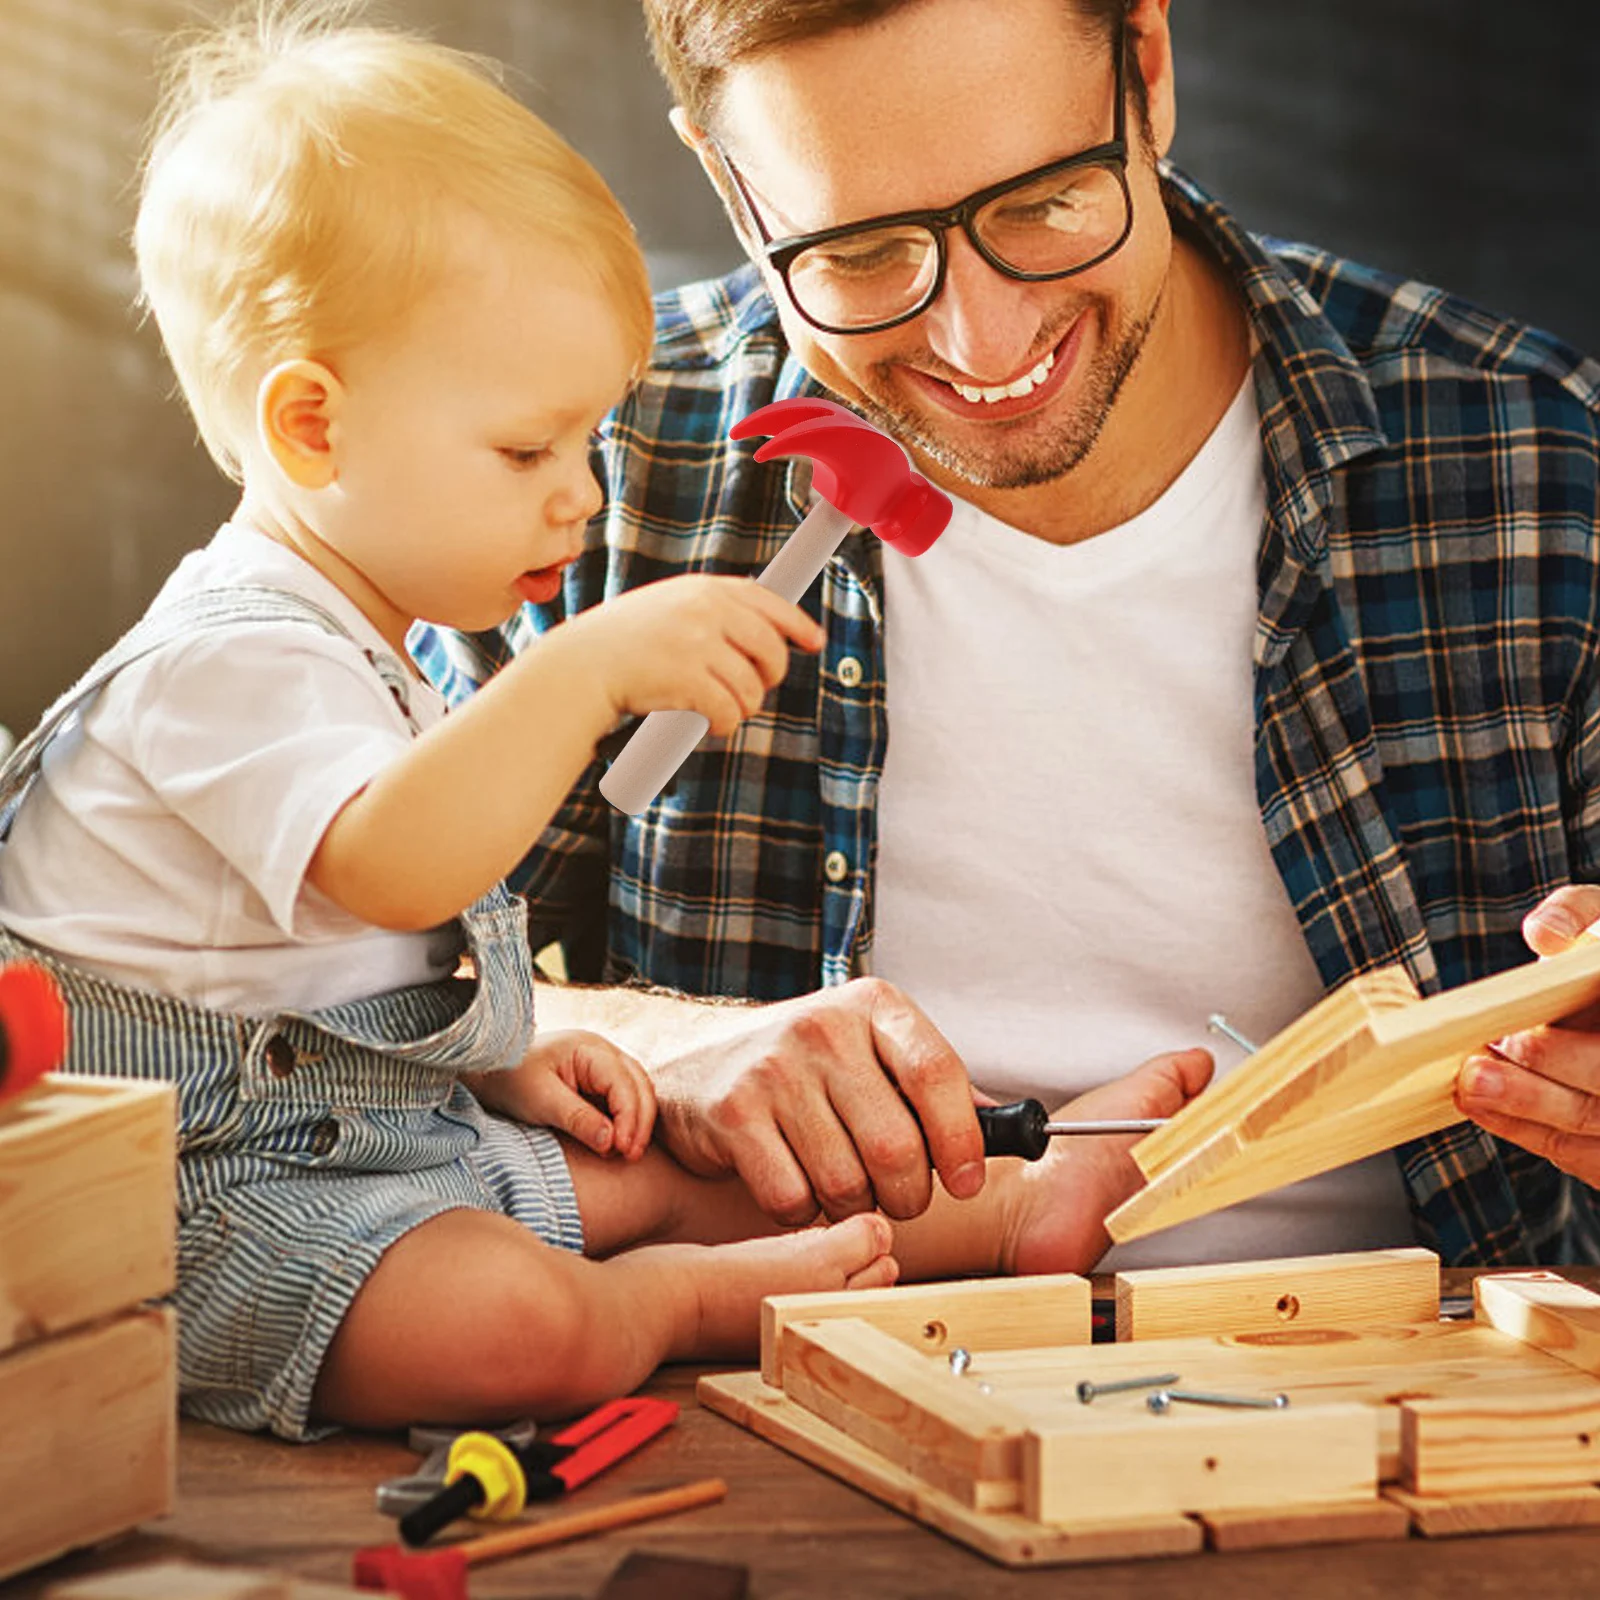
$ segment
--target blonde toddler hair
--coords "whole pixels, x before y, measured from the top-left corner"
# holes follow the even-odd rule
[[[270,4],[175,48],[145,163],[134,240],[142,299],[152,312],[203,441],[223,471],[238,481],[259,379],[280,360],[306,356],[336,367],[339,354],[403,316],[448,260],[450,236],[466,206],[497,228],[562,249],[587,272],[614,306],[637,367],[646,360],[653,332],[648,275],[632,227],[602,178],[561,137],[501,88],[489,63],[413,34],[352,23],[359,3]]]

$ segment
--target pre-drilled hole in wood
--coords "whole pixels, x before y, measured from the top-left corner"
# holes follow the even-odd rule
[[[937,1348],[944,1344],[948,1336],[946,1325],[939,1321],[930,1321],[923,1326],[922,1334],[923,1340]]]
[[[1276,1305],[1277,1314],[1284,1320],[1291,1320],[1298,1315],[1300,1308],[1299,1300],[1293,1294],[1281,1296]]]
[[[1206,1457],[1204,1463],[1206,1471],[1217,1471],[1219,1463],[1218,1459],[1214,1457]]]

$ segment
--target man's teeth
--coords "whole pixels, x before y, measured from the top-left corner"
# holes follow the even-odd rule
[[[1007,385],[999,386],[974,386],[956,383],[950,385],[968,403],[997,403],[1006,399],[1026,396],[1044,381],[1054,366],[1055,356],[1052,350],[1032,370]]]

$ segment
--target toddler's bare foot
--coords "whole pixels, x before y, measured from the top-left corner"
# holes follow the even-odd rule
[[[1129,1153],[1138,1139],[1131,1136],[1060,1136],[1040,1161],[1019,1166],[1005,1198],[1000,1270],[1013,1273],[1087,1272],[1110,1245],[1103,1219],[1144,1181]],[[1127,1076],[1082,1095],[1054,1115],[1071,1120],[1166,1117],[1172,1115],[1209,1082],[1213,1060],[1205,1050],[1193,1049],[1155,1057]]]
[[[879,1214],[868,1212],[829,1226],[813,1227],[792,1233],[697,1248],[691,1261],[700,1303],[699,1333],[693,1356],[735,1359],[753,1354],[758,1344],[760,1301],[769,1294],[886,1287],[897,1281],[898,1265],[890,1252],[893,1240],[890,1224]]]

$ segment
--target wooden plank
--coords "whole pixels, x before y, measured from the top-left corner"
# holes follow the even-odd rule
[[[794,1320],[817,1321],[841,1317],[861,1319],[922,1353],[940,1354],[956,1348],[989,1350],[1090,1343],[1092,1326],[1091,1293],[1089,1279],[1072,1273],[1005,1280],[971,1280],[899,1286],[883,1289],[767,1296],[762,1305],[761,1370],[764,1382],[781,1388],[780,1355],[783,1329]]]
[[[175,1281],[176,1096],[174,1086],[103,1077],[49,1074],[0,1121],[0,1352],[78,1326],[169,1292]]]
[[[1361,975],[1340,986],[1272,1038],[1134,1147],[1132,1154],[1141,1171],[1151,1179],[1214,1134],[1228,1127],[1266,1092],[1306,1071],[1307,1062],[1320,1060],[1335,1066],[1365,1054],[1371,1047],[1371,1026],[1380,1014],[1418,1002],[1418,990],[1402,968],[1392,967]]]
[[[1590,1375],[1600,1376],[1600,1295],[1547,1270],[1482,1276],[1474,1282],[1475,1316],[1508,1336],[1535,1347]]]
[[[1194,1553],[1202,1547],[1202,1530],[1197,1522],[1183,1516],[1096,1520],[1047,1527],[1010,1512],[979,1512],[927,1484],[898,1464],[865,1447],[770,1386],[752,1371],[701,1377],[696,1392],[701,1404],[886,1504],[1003,1565],[1017,1567],[1057,1565]]]
[[[1416,1532],[1426,1537],[1445,1537],[1509,1531],[1600,1525],[1600,1488],[1589,1486],[1557,1488],[1522,1493],[1432,1496],[1415,1494],[1398,1485],[1386,1485],[1382,1493],[1409,1514]]]
[[[1404,1488],[1420,1494],[1504,1494],[1555,1486],[1592,1484],[1600,1480],[1600,1383],[1576,1376],[1563,1386],[1548,1386],[1544,1392],[1510,1394],[1498,1389],[1469,1396],[1401,1402],[1401,1481]]]
[[[1120,1272],[1114,1282],[1117,1341],[1208,1334],[1245,1334],[1297,1325],[1310,1328],[1362,1327],[1392,1323],[1435,1323],[1439,1315],[1439,1260],[1433,1252],[1419,1248]]]
[[[781,1358],[784,1393],[846,1434],[967,1504],[980,1508],[1010,1508],[1021,1499],[1021,1438],[1028,1421],[1001,1398],[984,1392],[976,1375],[956,1377],[863,1320],[839,1319],[820,1322],[792,1322],[784,1329]]]
[[[176,1323],[171,1311],[153,1309],[128,1313],[88,1329],[35,1342],[0,1358],[0,1416],[5,1419],[6,1438],[0,1453],[0,1506],[26,1509],[26,1515],[0,1515],[0,1578],[172,1511],[174,1500],[176,1445]]]
[[[1333,1005],[1344,989],[1325,999],[1301,1022],[1324,1016],[1325,1026],[1298,1039],[1299,1055],[1279,1041],[1296,1042],[1296,1024],[1223,1080],[1226,1097],[1206,1111],[1214,1090],[1200,1096],[1167,1124],[1132,1153],[1151,1183],[1106,1219],[1113,1240],[1125,1242],[1309,1177],[1460,1120],[1451,1093],[1460,1064],[1471,1053],[1502,1034],[1554,1021],[1600,998],[1600,940],[1584,939],[1563,952],[1410,1004],[1374,1008],[1364,1016],[1351,1007],[1342,1016],[1348,1032],[1336,1031]]]
[[[204,1565],[180,1561],[163,1561],[65,1580],[47,1589],[44,1600],[347,1600],[354,1600],[370,1591],[298,1579],[289,1575],[252,1569]]]
[[[1205,1531],[1207,1546],[1219,1552],[1403,1539],[1409,1537],[1411,1518],[1405,1509],[1380,1496],[1351,1502],[1284,1508],[1207,1512],[1198,1517]]]
[[[1364,1405],[1331,1405],[1268,1411],[1176,1407],[1166,1416],[1143,1411],[1089,1415],[1070,1426],[1036,1426],[1023,1439],[1023,1515],[1044,1523],[1111,1515],[1195,1513],[1376,1498],[1378,1482],[1377,1412]]]

